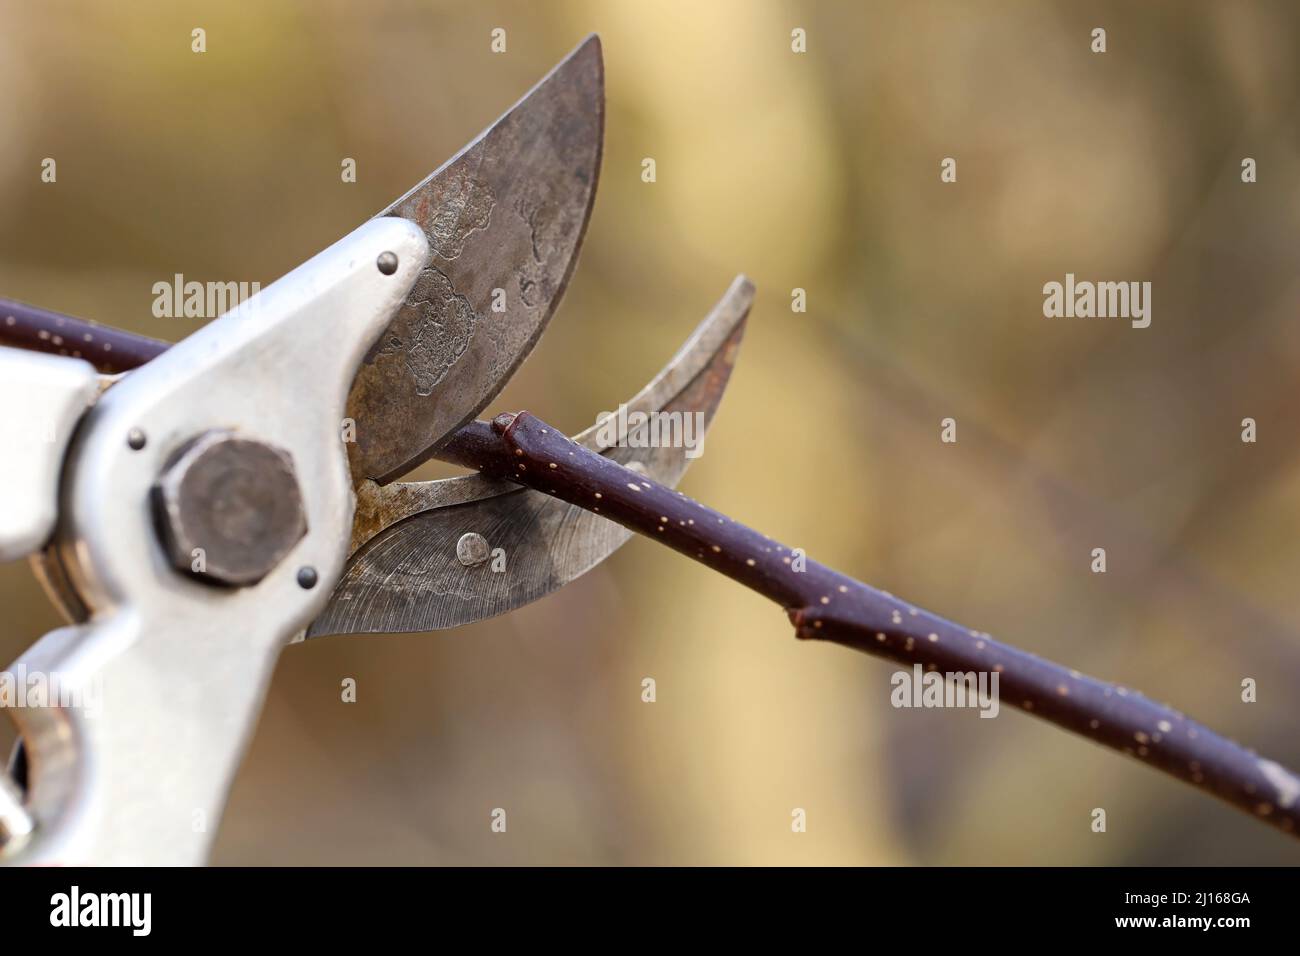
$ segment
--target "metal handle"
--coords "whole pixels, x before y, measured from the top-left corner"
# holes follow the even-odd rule
[[[14,665],[56,678],[69,697],[45,707],[13,711],[29,757],[27,809],[35,828],[14,858],[19,863],[192,864],[204,861],[280,650],[320,612],[345,561],[355,499],[340,430],[348,388],[363,356],[401,304],[428,257],[428,243],[418,226],[404,220],[382,217],[371,222],[109,389],[87,415],[67,455],[55,547],[91,617],[86,624],[53,631]],[[256,583],[218,587],[177,570],[156,529],[155,491],[162,477],[198,436],[224,431],[280,449],[295,464],[306,531]],[[386,273],[375,265],[384,252],[398,257],[398,268]],[[219,480],[208,488],[212,495],[226,494]]]
[[[5,447],[5,465],[0,471],[0,562],[27,555],[44,544],[54,529],[59,472],[74,428],[97,392],[98,384],[94,368],[79,360],[38,355],[0,347],[0,443]]]

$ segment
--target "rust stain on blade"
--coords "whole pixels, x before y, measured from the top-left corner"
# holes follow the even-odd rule
[[[602,149],[604,109],[603,69],[599,39],[590,36],[515,106],[459,154],[380,215],[407,217],[422,226],[433,253],[401,309],[366,357],[353,383],[347,413],[356,424],[356,441],[348,445],[353,478],[386,484],[431,457],[445,437],[469,420],[492,399],[531,350],[552,315],[573,270],[594,199]]]

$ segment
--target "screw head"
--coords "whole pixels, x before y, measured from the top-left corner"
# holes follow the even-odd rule
[[[305,566],[299,569],[297,576],[297,583],[305,590],[309,590],[315,587],[318,582],[318,574],[315,568],[310,566]]]
[[[478,533],[470,532],[461,536],[457,543],[456,548],[457,557],[461,564],[467,567],[475,566],[486,561],[489,555],[489,547],[485,538]]]
[[[397,255],[390,251],[385,251],[378,256],[376,264],[380,272],[385,275],[391,275],[395,273],[398,267],[399,261]]]
[[[145,447],[147,440],[145,433],[140,428],[133,428],[128,431],[127,442],[129,447],[133,450],[140,450]]]
[[[153,500],[161,539],[175,568],[210,582],[239,587],[256,584],[269,574],[307,533],[307,522],[293,463],[288,453],[274,446],[225,431],[208,431],[192,441],[167,465],[153,490]]]

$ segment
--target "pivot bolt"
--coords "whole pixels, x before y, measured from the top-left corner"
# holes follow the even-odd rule
[[[257,584],[279,564],[307,532],[306,516],[292,459],[287,452],[272,445],[224,431],[208,431],[190,442],[168,464],[153,490],[153,501],[162,543],[176,569],[216,584],[239,587]]]

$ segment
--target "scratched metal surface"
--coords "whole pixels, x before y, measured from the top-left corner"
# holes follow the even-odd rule
[[[433,254],[403,307],[367,356],[352,387],[347,413],[356,423],[356,441],[349,446],[353,475],[388,483],[428,458],[443,438],[480,411],[530,352],[554,311],[572,271],[590,213],[598,178],[604,125],[604,83],[600,42],[592,35],[498,121],[430,177],[380,214],[406,217],[423,226]]]
[[[528,489],[474,475],[429,482],[361,485],[353,555],[324,612],[309,629],[307,638],[343,633],[382,633],[446,629],[501,614],[545,596],[595,566],[631,537],[623,527],[575,506]],[[714,417],[734,365],[753,296],[753,285],[739,277],[688,341],[651,382],[627,404],[629,411],[703,412],[706,430]],[[656,480],[674,486],[691,463],[684,448],[613,447],[604,452],[621,463],[639,467]],[[466,568],[457,558],[457,541],[470,531],[484,536],[490,549],[501,549],[505,569],[494,569],[492,560]],[[589,447],[599,448],[599,426],[593,426],[574,438]]]

